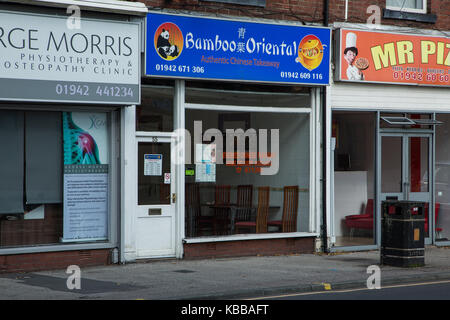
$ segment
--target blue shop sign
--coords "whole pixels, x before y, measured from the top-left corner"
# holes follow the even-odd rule
[[[205,79],[298,84],[329,85],[331,31],[329,28],[309,27],[216,19],[159,13],[149,13],[147,17],[146,75],[150,76],[191,79]]]

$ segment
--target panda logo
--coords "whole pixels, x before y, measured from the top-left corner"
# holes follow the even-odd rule
[[[175,60],[180,54],[182,50],[183,46],[183,36],[179,28],[175,24],[171,23],[164,23],[159,27],[155,33],[155,49],[160,57],[168,61]]]

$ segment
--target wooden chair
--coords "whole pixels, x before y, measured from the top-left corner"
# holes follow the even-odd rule
[[[185,187],[185,210],[186,232],[186,237],[193,237],[203,235],[203,231],[211,231],[213,221],[212,217],[203,216],[201,215],[200,194],[199,185],[195,183],[187,183]]]
[[[282,220],[275,220],[267,222],[268,226],[275,226],[279,228],[283,232],[296,232],[297,227],[298,205],[298,194],[299,190],[298,186],[285,186],[284,189],[283,212],[282,216]]]
[[[240,233],[241,229],[247,229],[251,230],[255,229],[256,233],[267,233],[267,225],[269,206],[270,187],[258,187],[258,205],[257,212],[256,221],[237,221],[235,224],[235,229],[236,233]]]
[[[231,220],[230,209],[231,211],[230,203],[231,185],[216,185],[215,190],[215,200],[214,207],[213,224],[214,234],[217,235],[229,234],[231,224]]]
[[[253,185],[239,185],[237,191],[237,197],[236,212],[235,221],[250,221],[251,217],[253,201]]]

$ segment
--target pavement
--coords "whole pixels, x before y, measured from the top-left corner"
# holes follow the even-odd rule
[[[241,299],[290,293],[345,289],[366,287],[368,277],[367,268],[372,265],[380,265],[380,251],[357,252],[326,254],[308,254],[193,260],[155,260],[126,264],[81,268],[81,289],[68,290],[67,286],[68,274],[63,270],[14,274],[0,274],[0,300],[137,300],[216,300]],[[413,283],[443,280],[450,280],[450,247],[438,247],[430,246],[425,249],[425,267],[403,268],[388,266],[381,266],[381,286],[405,283]]]

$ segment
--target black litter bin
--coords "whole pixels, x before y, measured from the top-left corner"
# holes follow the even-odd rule
[[[425,265],[424,252],[425,254],[424,242],[425,202],[403,201],[390,200],[382,202],[382,229],[381,252],[381,264],[402,267],[417,267]]]

